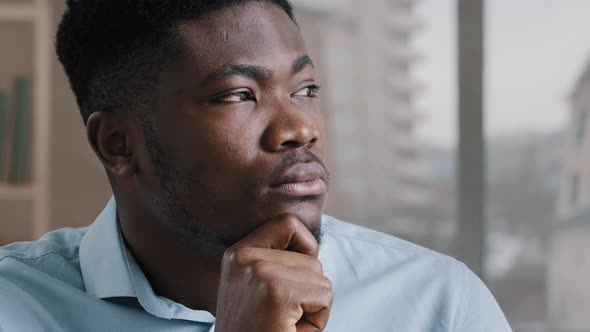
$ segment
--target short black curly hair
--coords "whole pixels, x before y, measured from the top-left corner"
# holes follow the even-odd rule
[[[289,0],[67,0],[67,8],[58,29],[56,41],[56,51],[68,77],[85,125],[92,113],[97,111],[128,110],[137,112],[149,102],[150,90],[157,80],[157,76],[162,66],[173,61],[178,46],[175,42],[180,24],[189,20],[197,19],[215,11],[255,1],[266,1],[280,6],[295,23],[292,5]]]

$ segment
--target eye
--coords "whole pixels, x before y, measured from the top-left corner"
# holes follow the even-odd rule
[[[235,103],[249,101],[256,101],[255,97],[251,91],[247,90],[240,90],[242,91],[237,91],[232,93],[215,98],[212,102],[217,103]]]
[[[317,95],[320,89],[320,85],[310,85],[300,90],[293,95],[293,96],[300,97],[305,97],[312,98],[317,97]]]

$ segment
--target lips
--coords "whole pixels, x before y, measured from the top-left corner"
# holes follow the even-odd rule
[[[270,190],[274,192],[290,196],[302,197],[303,196],[312,196],[324,194],[327,190],[326,181],[327,176],[323,167],[317,163],[313,162],[309,163],[302,163],[296,164],[290,167],[284,172],[278,176],[276,180],[270,185]]]

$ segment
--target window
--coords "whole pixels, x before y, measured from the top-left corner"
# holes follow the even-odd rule
[[[571,181],[570,203],[572,207],[576,207],[578,203],[580,194],[580,176],[576,174],[572,176]]]
[[[587,123],[588,117],[588,113],[587,109],[581,109],[578,114],[578,118],[576,122],[574,124],[576,127],[576,143],[578,148],[582,147],[584,144],[584,139],[585,141]]]

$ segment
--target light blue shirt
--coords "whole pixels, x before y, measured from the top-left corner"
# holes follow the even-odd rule
[[[111,200],[92,226],[81,229],[62,229],[49,233],[37,242],[18,243],[0,248],[0,331],[208,331],[214,331],[215,318],[210,312],[194,310],[155,294],[145,276],[125,245],[118,225],[115,200]],[[483,283],[460,262],[393,237],[325,216],[323,222],[325,229],[325,240],[320,249],[320,259],[324,267],[324,273],[333,282],[334,302],[326,332],[359,331],[375,332],[384,331],[419,332],[432,331],[476,332],[481,331],[512,331],[493,297]]]

